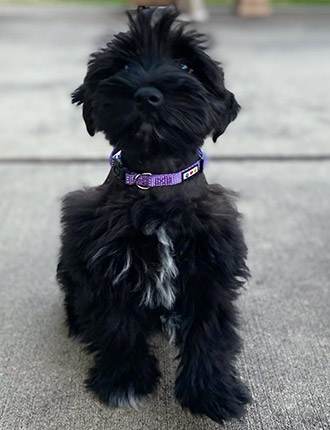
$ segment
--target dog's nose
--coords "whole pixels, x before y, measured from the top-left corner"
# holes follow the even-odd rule
[[[135,92],[134,97],[135,102],[140,106],[144,105],[148,105],[156,107],[160,105],[162,103],[163,99],[163,95],[157,88],[153,87],[142,87]]]

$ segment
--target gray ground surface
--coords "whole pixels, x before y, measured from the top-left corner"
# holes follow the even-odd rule
[[[276,430],[288,429],[305,430],[329,428],[329,315],[330,201],[324,197],[330,194],[329,174],[330,163],[273,163],[256,166],[252,163],[209,165],[208,178],[241,191],[240,210],[245,214],[247,239],[250,250],[249,263],[254,277],[240,300],[243,322],[242,330],[245,347],[240,362],[241,374],[251,389],[255,401],[242,422],[228,425],[227,430],[259,429]],[[32,430],[51,429],[190,430],[220,428],[210,421],[194,419],[183,413],[172,397],[175,372],[174,351],[163,337],[154,340],[164,377],[157,393],[140,413],[128,411],[112,411],[102,406],[82,389],[83,379],[90,361],[77,343],[67,337],[63,321],[62,298],[54,280],[59,230],[59,199],[62,194],[83,185],[100,183],[107,172],[107,166],[88,165],[42,166],[3,166],[0,175],[6,178],[6,184],[1,187],[1,259],[0,264],[1,276],[2,380],[0,392],[3,408],[1,430],[25,429]]]
[[[79,113],[68,104],[68,94],[82,80],[87,54],[105,40],[105,35],[122,28],[124,20],[121,14],[102,7],[62,6],[33,7],[0,5],[0,116],[2,123],[0,139],[0,362],[0,428],[4,430],[104,430],[214,430],[220,428],[209,420],[194,419],[183,412],[174,400],[175,351],[161,335],[153,340],[163,375],[158,391],[139,413],[133,411],[111,410],[101,405],[83,389],[83,379],[91,361],[75,341],[67,338],[61,296],[54,280],[59,240],[59,198],[66,192],[79,187],[102,183],[108,171],[107,163],[3,163],[1,158],[83,158],[108,157],[108,148],[101,138],[91,139],[85,133]],[[330,275],[330,161],[282,162],[210,162],[207,172],[209,182],[219,182],[240,192],[239,209],[244,213],[246,237],[250,251],[249,262],[253,277],[240,299],[244,348],[239,364],[243,378],[251,389],[254,400],[242,422],[226,424],[226,430],[325,430],[330,428],[329,297]],[[311,9],[310,13],[289,9],[263,21],[238,20],[224,12],[212,15],[211,24],[201,27],[212,31],[215,42],[214,51],[221,51],[229,81],[245,109],[223,138],[222,145],[209,146],[208,155],[325,155],[330,153],[329,106],[329,57],[325,56],[330,43],[329,9]]]
[[[330,29],[330,7],[302,9],[280,9],[267,20],[242,20],[230,14],[226,9],[213,12],[209,23],[200,26],[200,30],[207,32],[213,41],[212,54],[223,62],[226,72],[228,87],[233,90],[243,108],[238,120],[232,124],[216,146],[208,141],[207,149],[211,155],[274,154],[330,154],[328,122],[330,111]],[[122,12],[101,6],[26,6],[0,5],[0,92],[0,118],[7,127],[1,132],[1,157],[106,157],[109,149],[101,136],[90,138],[85,131],[79,110],[70,106],[69,94],[81,83],[85,73],[88,55],[106,42],[113,33],[125,28],[126,18]]]

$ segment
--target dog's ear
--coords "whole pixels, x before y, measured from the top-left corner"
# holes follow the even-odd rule
[[[204,84],[212,96],[212,104],[214,115],[212,136],[214,143],[219,136],[223,134],[229,124],[237,117],[240,107],[233,94],[225,88],[223,70],[220,64],[213,60],[203,51],[200,50],[195,57],[196,71],[200,79]]]
[[[209,42],[207,37],[194,31],[191,31],[184,34],[181,32],[176,44],[176,56],[187,59],[188,64],[192,69],[194,74],[203,84],[210,94],[210,103],[213,113],[211,133],[214,143],[219,136],[223,134],[229,124],[237,117],[240,107],[232,93],[225,88],[224,81],[224,75],[223,70],[220,64],[212,59],[205,51],[209,46]]]
[[[214,142],[223,134],[229,124],[234,121],[238,114],[240,107],[236,100],[234,94],[224,88],[224,91],[220,92],[223,94],[219,100],[219,101],[214,102],[215,120],[214,122],[212,138]]]
[[[91,135],[89,136],[94,136],[95,132],[95,127],[94,122],[92,116],[92,110],[91,103],[86,93],[85,85],[83,84],[77,88],[71,95],[72,99],[72,103],[78,105],[82,104],[83,105],[82,110],[83,119],[84,119],[88,133]]]

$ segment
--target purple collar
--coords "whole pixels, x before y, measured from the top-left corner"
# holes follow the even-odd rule
[[[178,172],[165,174],[139,173],[130,172],[123,165],[121,158],[121,150],[111,155],[109,161],[115,175],[118,178],[127,185],[136,185],[139,189],[146,190],[153,187],[159,187],[175,185],[181,183],[197,174],[203,172],[204,156],[202,149],[199,149],[199,159],[194,163],[188,167]]]

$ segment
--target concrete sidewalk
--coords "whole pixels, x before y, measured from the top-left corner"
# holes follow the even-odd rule
[[[210,164],[207,175],[210,182],[218,181],[241,192],[240,209],[245,215],[247,240],[250,251],[249,262],[253,277],[239,303],[242,313],[242,333],[245,347],[239,362],[242,376],[251,389],[254,401],[242,422],[226,425],[227,430],[325,430],[329,428],[329,309],[330,205],[329,162],[319,163],[242,163]],[[209,420],[194,419],[183,413],[174,400],[175,352],[161,336],[154,340],[163,378],[156,394],[139,413],[122,410],[111,410],[103,406],[83,389],[83,380],[90,361],[78,343],[67,337],[62,306],[62,298],[55,281],[56,260],[59,243],[59,200],[62,194],[78,187],[100,183],[107,173],[107,166],[94,164],[54,166],[54,165],[1,166],[0,173],[7,181],[1,188],[0,270],[1,274],[1,366],[3,374],[0,391],[2,410],[0,425],[1,430],[96,430],[191,430],[220,428]]]
[[[330,344],[329,290],[330,284],[330,163],[329,96],[330,58],[325,56],[330,45],[329,9],[311,8],[308,14],[302,9],[279,11],[268,20],[260,21],[239,20],[224,10],[213,14],[210,23],[200,27],[212,33],[214,42],[213,51],[224,60],[229,85],[245,108],[218,145],[207,144],[207,155],[249,158],[254,155],[307,157],[305,162],[275,161],[266,158],[263,162],[210,162],[206,172],[209,182],[216,182],[240,192],[239,209],[244,215],[252,279],[240,299],[244,348],[239,364],[242,376],[251,390],[254,400],[242,422],[226,423],[226,430],[326,430],[330,428]],[[139,413],[125,410],[112,410],[98,403],[83,387],[83,380],[91,361],[78,343],[67,337],[61,295],[55,281],[55,274],[59,240],[59,209],[61,196],[70,190],[101,183],[108,173],[107,157],[110,150],[101,136],[91,139],[86,134],[79,111],[70,106],[68,95],[82,81],[88,54],[102,44],[107,35],[124,27],[124,14],[101,6],[34,6],[0,5],[0,115],[2,122],[0,141],[0,346],[0,430],[213,430],[221,428],[208,419],[196,419],[184,413],[174,399],[175,351],[161,335],[153,340],[163,376],[156,394]],[[307,158],[313,154],[321,157],[318,163]],[[85,163],[71,162],[71,158],[86,159]],[[23,162],[29,158],[51,162]],[[98,157],[106,161],[96,163]]]
[[[215,145],[209,141],[206,147],[210,156],[247,155],[330,154],[329,129],[330,59],[329,55],[330,37],[330,7],[316,8],[311,7],[306,9],[296,8],[294,13],[290,8],[280,9],[266,20],[244,20],[231,15],[227,9],[217,9],[211,15],[211,21],[198,28],[211,36],[212,54],[224,64],[228,87],[233,90],[243,108],[238,118]],[[49,158],[90,158],[107,157],[109,150],[101,135],[91,138],[87,135],[81,117],[81,109],[70,106],[70,93],[82,83],[86,70],[86,65],[89,54],[104,45],[115,32],[126,29],[126,17],[122,11],[103,6],[73,5],[25,5],[0,5],[0,62],[1,66],[0,83],[0,117],[6,126],[1,135],[0,158]]]

